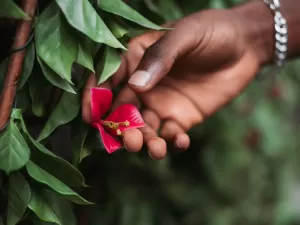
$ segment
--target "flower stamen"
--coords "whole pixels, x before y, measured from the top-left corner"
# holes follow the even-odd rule
[[[131,124],[130,123],[127,119],[126,121],[122,122],[105,121],[103,121],[103,125],[111,129],[116,130],[117,135],[121,135],[122,133],[120,129],[119,128],[120,126],[124,126],[127,127]]]

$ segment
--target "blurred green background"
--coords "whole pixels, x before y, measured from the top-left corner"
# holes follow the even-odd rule
[[[83,165],[93,165],[95,173],[91,179],[97,194],[96,198],[99,204],[91,207],[92,213],[89,217],[89,225],[105,224],[132,225],[231,225],[239,224],[248,225],[266,225],[270,224],[287,225],[293,225],[300,224],[300,177],[298,173],[300,156],[298,152],[300,132],[299,126],[300,118],[300,94],[299,83],[300,61],[288,62],[288,66],[277,75],[274,85],[270,78],[254,81],[240,97],[199,126],[193,128],[190,132],[192,139],[192,146],[187,152],[183,153],[170,152],[165,160],[159,161],[150,160],[146,152],[138,154],[129,154],[124,151],[109,156],[104,152],[95,160],[88,157],[84,160]],[[179,18],[198,10],[209,8],[226,8],[243,1],[223,0],[177,0],[129,0],[127,2],[154,22],[161,23]]]

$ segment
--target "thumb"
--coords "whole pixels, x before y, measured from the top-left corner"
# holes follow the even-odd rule
[[[132,74],[128,82],[130,87],[137,92],[143,92],[148,91],[154,87],[160,80],[170,72],[174,64],[178,58],[182,55],[187,53],[194,48],[195,44],[195,35],[189,28],[189,31],[186,30],[186,26],[182,26],[175,26],[174,30],[169,31],[156,42],[147,48],[139,64],[135,70]]]

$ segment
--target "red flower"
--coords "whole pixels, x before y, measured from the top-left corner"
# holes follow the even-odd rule
[[[141,115],[138,109],[134,105],[128,104],[123,104],[117,108],[112,112],[103,120],[101,119],[109,110],[111,108],[113,96],[112,92],[108,89],[102,88],[91,88],[91,103],[92,121],[91,125],[99,130],[102,141],[108,153],[112,153],[122,147],[122,143],[119,138],[123,132],[130,129],[143,127],[145,125]]]

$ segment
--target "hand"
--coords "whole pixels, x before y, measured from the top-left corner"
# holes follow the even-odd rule
[[[122,56],[122,65],[112,79],[103,85],[107,87],[113,87],[129,77],[128,85],[123,88],[114,103],[114,107],[124,103],[133,103],[142,109],[142,114],[147,126],[139,130],[135,129],[125,132],[123,138],[124,144],[129,151],[136,152],[142,148],[143,142],[147,145],[150,155],[156,159],[161,159],[165,156],[167,151],[166,142],[172,143],[176,149],[184,150],[189,147],[190,141],[186,132],[193,126],[200,123],[238,95],[254,77],[265,57],[255,49],[256,45],[249,37],[247,29],[250,29],[243,15],[232,10],[208,10],[190,16],[176,22],[172,25],[174,29],[167,32],[149,32],[132,40],[129,45],[126,54]],[[86,91],[83,101],[83,117],[87,123],[90,119],[90,107],[88,93]],[[96,86],[95,78],[91,77],[86,87]],[[159,138],[157,133],[160,128]]]

